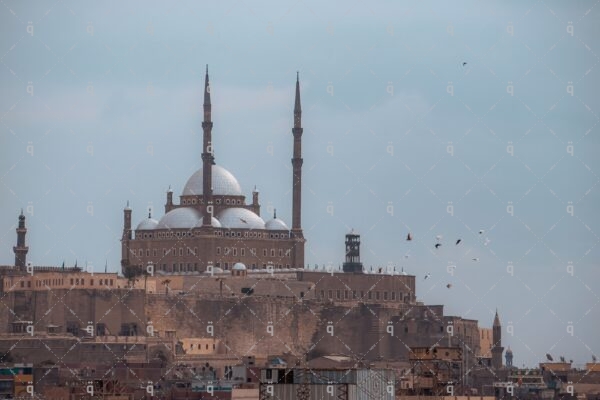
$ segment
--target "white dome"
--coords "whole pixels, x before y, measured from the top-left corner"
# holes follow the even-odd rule
[[[220,228],[222,227],[220,222],[214,217],[212,217],[211,220],[211,225],[216,228]],[[196,225],[196,227],[202,227],[203,225],[203,221],[202,216]]]
[[[236,229],[265,229],[265,223],[263,219],[251,211],[243,208],[227,208],[220,212],[217,218],[220,222],[223,228]]]
[[[156,228],[158,224],[157,220],[151,218],[147,218],[139,223],[136,229],[137,230],[152,230]]]
[[[243,195],[241,187],[235,177],[227,170],[217,165],[212,165],[212,179],[213,195],[228,195],[239,196]],[[184,196],[191,195],[203,195],[203,169],[201,168],[192,175],[188,180],[184,188],[183,193]]]
[[[289,231],[289,229],[287,225],[286,225],[284,221],[278,218],[274,218],[274,219],[268,221],[265,226],[267,230],[284,230]]]
[[[243,263],[239,262],[235,264],[232,269],[235,270],[247,270],[247,268]]]
[[[180,228],[190,229],[195,228],[199,220],[201,220],[202,216],[197,210],[191,208],[185,207],[181,208],[177,208],[170,211],[162,217],[158,223],[157,229],[182,229]]]

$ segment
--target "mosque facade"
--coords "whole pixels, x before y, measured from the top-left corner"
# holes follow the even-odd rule
[[[121,265],[124,275],[130,268],[147,269],[151,265],[152,271],[161,274],[192,274],[212,271],[231,270],[235,264],[241,263],[249,269],[280,269],[303,268],[305,240],[301,225],[301,186],[302,170],[301,139],[303,131],[301,119],[300,84],[297,76],[294,109],[292,175],[292,228],[274,214],[267,222],[260,215],[259,191],[253,190],[251,204],[247,202],[241,186],[231,172],[215,163],[213,148],[210,87],[207,67],[205,79],[202,129],[203,137],[202,167],[189,178],[179,198],[179,204],[175,204],[171,188],[167,193],[164,216],[155,220],[150,213],[134,229],[132,225],[132,210],[128,205],[124,210]]]

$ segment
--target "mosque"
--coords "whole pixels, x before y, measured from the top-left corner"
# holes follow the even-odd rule
[[[213,149],[210,86],[207,66],[204,91],[203,151],[201,155],[203,166],[188,179],[180,196],[179,204],[173,203],[173,192],[170,188],[166,195],[165,214],[157,221],[150,213],[132,230],[132,210],[128,204],[124,211],[121,267],[124,274],[133,267],[138,269],[151,265],[157,274],[195,274],[207,271],[231,270],[237,263],[236,268],[261,269],[288,269],[303,268],[305,240],[301,226],[301,182],[302,172],[301,141],[302,133],[299,77],[297,75],[294,109],[292,175],[292,228],[274,214],[267,222],[261,217],[258,190],[254,189],[251,203],[247,204],[242,188],[232,173],[215,163]]]

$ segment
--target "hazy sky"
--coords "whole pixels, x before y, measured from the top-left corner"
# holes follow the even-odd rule
[[[129,199],[136,226],[153,206],[155,218],[163,215],[167,186],[172,185],[177,200],[188,177],[200,167],[203,69],[209,64],[212,88],[215,154],[217,163],[235,174],[249,200],[254,184],[259,188],[264,220],[272,207],[291,226],[292,109],[296,71],[300,70],[303,114],[303,225],[306,238],[306,262],[312,264],[343,263],[345,234],[352,228],[362,234],[362,258],[366,267],[392,264],[417,276],[417,297],[427,304],[444,304],[446,313],[480,320],[480,326],[491,326],[496,306],[504,325],[503,344],[514,349],[515,365],[536,365],[547,352],[583,363],[600,353],[600,251],[599,174],[600,7],[596,1],[492,1],[324,2],[317,1],[161,2],[21,2],[4,0],[0,5],[0,264],[12,264],[18,210],[27,210],[29,260],[38,265],[88,263],[103,271],[106,259],[111,271],[119,270],[123,208]],[[441,248],[434,250],[436,235],[443,235]],[[410,230],[416,239],[409,244],[404,239]],[[457,265],[453,276],[447,272],[447,265]]]

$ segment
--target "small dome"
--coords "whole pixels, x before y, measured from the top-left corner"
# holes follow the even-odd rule
[[[241,196],[243,195],[241,187],[235,177],[227,170],[217,165],[212,165],[212,177],[213,195],[224,195]],[[185,186],[182,194],[183,196],[192,195],[203,195],[203,169],[201,168],[192,175],[188,180]]]
[[[197,210],[186,207],[177,208],[170,211],[162,217],[158,223],[157,229],[191,229],[195,227],[202,216]]]
[[[243,263],[239,262],[235,264],[232,269],[235,270],[247,270],[247,268]]]
[[[513,354],[512,350],[511,350],[510,346],[509,346],[506,352],[506,354]]]
[[[287,225],[286,225],[284,221],[278,218],[275,218],[270,220],[265,224],[265,228],[268,230],[282,230],[289,231],[289,229]]]
[[[265,229],[265,223],[263,219],[248,209],[240,208],[227,208],[220,212],[217,218],[220,222],[223,228],[236,229]]]
[[[156,228],[159,222],[156,220],[149,217],[149,218],[146,219],[140,222],[137,227],[136,230],[152,230]]]
[[[224,272],[222,268],[218,267],[213,267],[212,269],[212,273],[222,273]],[[206,274],[211,274],[211,271],[208,270],[208,267],[206,271],[203,272]]]

